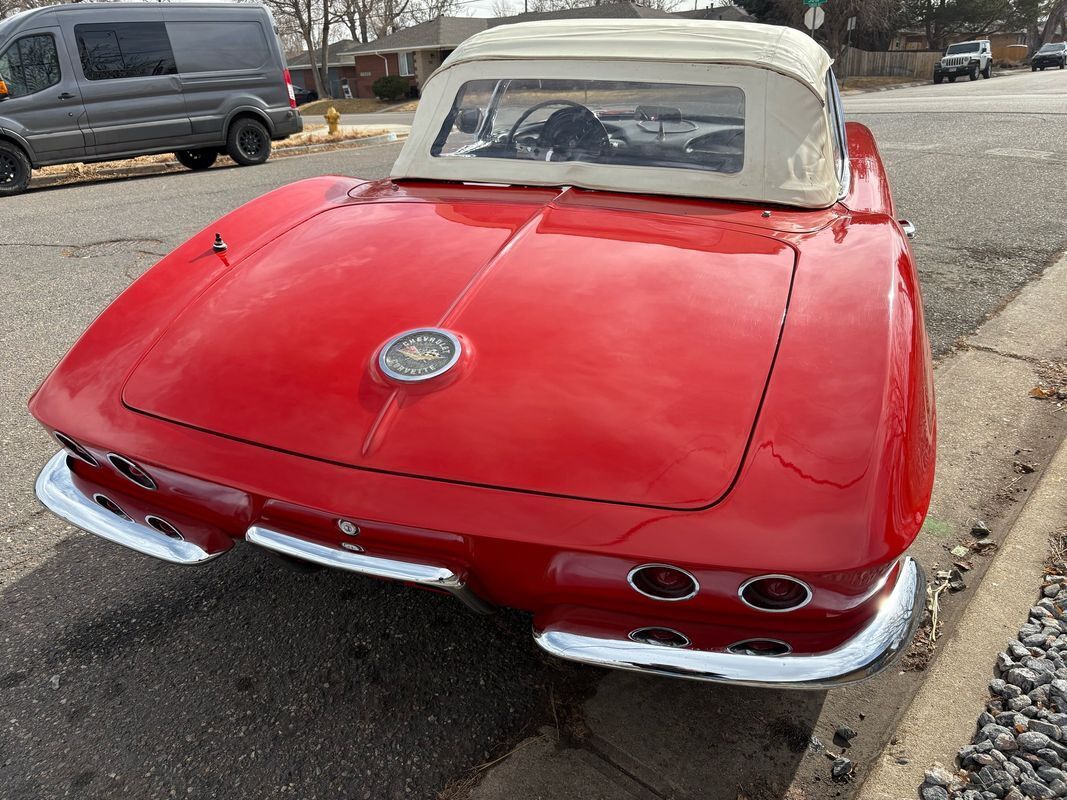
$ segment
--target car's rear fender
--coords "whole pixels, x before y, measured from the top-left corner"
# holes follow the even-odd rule
[[[884,166],[872,133],[866,126],[856,122],[847,122],[846,126],[851,174],[851,182],[849,191],[841,203],[852,211],[882,214],[895,218],[895,206]]]

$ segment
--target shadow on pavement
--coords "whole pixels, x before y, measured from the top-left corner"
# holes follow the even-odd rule
[[[57,555],[0,595],[0,708],[0,795],[13,799],[49,797],[267,797],[338,798],[431,797],[454,776],[501,753],[530,727],[551,719],[549,684],[598,678],[594,670],[576,670],[543,660],[530,638],[528,617],[516,613],[476,618],[450,597],[328,571],[306,575],[286,569],[250,546],[240,546],[223,558],[200,567],[169,567],[84,535],[65,542]]]
[[[166,797],[431,798],[452,780],[510,749],[519,739],[554,719],[550,699],[585,697],[604,672],[542,657],[530,638],[528,616],[510,611],[487,619],[472,615],[450,597],[329,571],[304,574],[283,567],[247,544],[202,567],[173,568],[81,534],[65,542],[54,557],[0,595],[0,707],[0,784],[5,798],[74,797]],[[647,784],[679,797],[736,798],[740,787],[751,800],[780,796],[796,771],[822,704],[822,693],[778,693],[613,673],[585,707],[589,735],[576,741],[622,768],[660,776]]]

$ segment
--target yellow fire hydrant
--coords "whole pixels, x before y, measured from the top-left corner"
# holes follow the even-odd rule
[[[341,116],[335,107],[331,106],[324,115],[324,118],[328,125],[328,132],[331,137],[339,135],[339,126],[340,116]]]

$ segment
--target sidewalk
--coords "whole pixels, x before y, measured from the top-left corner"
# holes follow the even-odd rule
[[[942,607],[948,646],[927,671],[921,671],[929,657],[915,650],[917,671],[894,670],[865,683],[827,693],[761,690],[609,672],[580,711],[588,730],[574,742],[560,741],[554,729],[521,743],[510,756],[489,769],[469,796],[472,800],[604,798],[815,798],[852,795],[879,800],[916,798],[923,772],[934,759],[949,763],[957,748],[970,740],[997,653],[1023,622],[1040,586],[1040,565],[1047,553],[1045,538],[1049,525],[1063,522],[1067,499],[1067,451],[1061,446],[1067,413],[1029,396],[1045,358],[1067,358],[1063,311],[1067,306],[1067,257],[1026,288],[1001,313],[983,325],[962,350],[944,359],[935,369],[939,422],[938,478],[928,524],[910,551],[930,573],[951,566],[950,549],[965,539],[976,516],[989,521],[1001,550],[995,560],[975,552],[968,590],[944,599]],[[830,759],[844,753],[857,767],[852,783],[831,783]],[[1016,476],[1011,467],[1020,448],[1028,448],[1027,459],[1048,466],[1032,475]],[[847,749],[834,742],[835,729],[845,723],[861,733]],[[898,744],[883,752],[895,729]]]

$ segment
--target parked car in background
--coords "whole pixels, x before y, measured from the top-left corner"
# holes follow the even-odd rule
[[[971,80],[978,80],[979,76],[986,78],[991,77],[992,59],[991,44],[989,40],[973,40],[949,45],[944,55],[935,65],[933,80],[935,84],[940,84],[946,77],[950,83],[965,75]]]
[[[52,164],[106,161],[170,151],[191,170],[210,167],[222,151],[240,165],[260,164],[270,156],[271,142],[301,131],[302,124],[282,52],[270,15],[263,6],[251,4],[98,4],[82,3],[34,9],[0,21],[0,194],[14,194],[26,188],[33,168]]]
[[[299,106],[318,100],[319,96],[316,91],[306,89],[301,86],[294,84],[293,86],[293,90],[296,103]]]
[[[872,132],[845,119],[828,53],[801,31],[768,25],[672,19],[559,20],[501,26],[466,39],[426,81],[410,137],[386,180],[323,176],[278,189],[212,223],[142,276],[102,313],[34,394],[29,409],[62,447],[38,476],[37,495],[56,514],[100,537],[172,563],[202,564],[245,542],[292,561],[448,592],[479,613],[506,605],[532,613],[536,644],[552,655],[601,666],[727,683],[814,688],[854,682],[886,669],[903,653],[924,612],[927,582],[906,550],[924,523],[935,469],[935,429],[931,364],[908,222],[899,221]]]
[[[1034,54],[1031,60],[1031,65],[1032,71],[1041,70],[1051,67],[1056,67],[1060,69],[1067,69],[1067,43],[1063,42],[1046,43]]]

